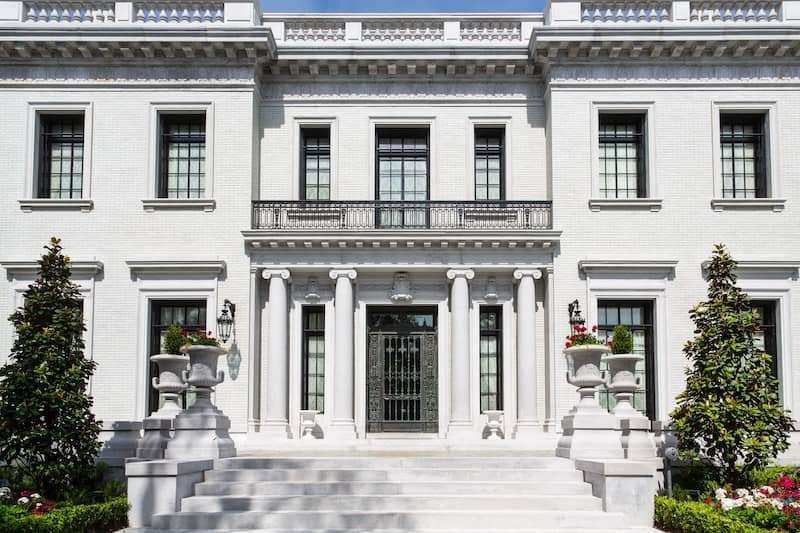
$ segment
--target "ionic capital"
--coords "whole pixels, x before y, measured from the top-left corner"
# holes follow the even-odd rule
[[[524,277],[530,276],[535,280],[541,279],[543,275],[541,269],[518,269],[513,272],[513,276],[515,280],[520,280]]]
[[[262,275],[263,279],[267,280],[271,280],[273,278],[280,278],[287,281],[291,278],[291,272],[287,269],[262,269]]]
[[[468,280],[474,279],[475,274],[472,269],[451,269],[447,271],[446,275],[449,280],[453,280],[458,277],[462,277]]]
[[[346,277],[354,281],[357,277],[357,271],[354,269],[334,269],[329,271],[329,275],[330,279],[335,280],[341,277]]]

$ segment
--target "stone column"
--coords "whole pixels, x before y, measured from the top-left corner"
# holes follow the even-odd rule
[[[469,269],[452,269],[447,271],[447,278],[452,280],[450,299],[450,311],[451,319],[450,323],[451,343],[450,349],[451,367],[451,389],[450,418],[448,430],[448,438],[476,437],[479,435],[473,435],[472,412],[470,393],[472,383],[470,375],[470,343],[469,312],[470,305],[468,281],[474,278],[474,271]]]
[[[556,358],[559,354],[558,345],[555,338],[556,323],[555,314],[555,291],[554,267],[551,265],[546,267],[546,290],[547,344],[545,372],[546,405],[544,427],[547,432],[557,432],[556,419],[556,383],[555,378]]]
[[[262,310],[261,271],[256,267],[252,267],[250,275],[249,310],[249,318],[248,325],[249,331],[248,356],[248,428],[250,432],[258,431],[260,424],[261,378],[261,344]]]
[[[355,369],[354,358],[354,298],[353,281],[358,276],[355,269],[334,269],[329,272],[330,278],[335,281],[334,318],[335,333],[334,338],[334,377],[335,389],[333,397],[333,415],[326,437],[336,439],[353,439],[357,437],[354,418],[354,373]]]
[[[288,411],[288,372],[289,362],[288,339],[288,283],[291,273],[287,270],[262,270],[262,277],[269,282],[267,358],[266,356],[266,386],[262,387],[266,394],[266,403],[262,414],[261,432],[269,437],[280,438],[287,438],[289,434]]]
[[[541,271],[537,269],[523,270],[514,270],[513,276],[518,281],[516,306],[517,312],[517,423],[514,435],[516,439],[522,439],[534,436],[542,430],[537,411],[537,367],[536,354],[535,281],[542,277]]]

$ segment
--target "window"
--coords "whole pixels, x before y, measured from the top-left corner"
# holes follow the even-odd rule
[[[330,136],[330,128],[302,128],[302,144],[301,178],[302,182],[301,189],[302,200],[330,200],[331,157]]]
[[[427,128],[402,128],[400,129],[382,129],[377,131],[377,151],[376,188],[378,200],[387,201],[426,201],[429,196],[429,132]],[[427,227],[427,210],[419,208],[394,207],[378,209],[378,227]]]
[[[612,338],[613,330],[616,325],[622,324],[628,327],[633,337],[633,353],[644,356],[644,360],[638,363],[636,369],[636,376],[641,379],[641,386],[634,394],[633,403],[634,407],[651,418],[655,416],[654,374],[652,370],[654,366],[653,319],[653,306],[651,301],[606,301],[600,300],[598,304],[598,338],[604,341]],[[603,407],[611,409],[615,404],[614,395],[603,387],[600,392],[600,402]],[[603,362],[603,370],[607,369]]]
[[[505,131],[501,128],[475,128],[475,200],[502,200],[504,196],[505,167],[504,162],[504,143]]]
[[[502,383],[502,308],[498,306],[487,306],[480,309],[479,325],[480,329],[480,390],[481,412],[488,410],[503,410]]]
[[[171,114],[160,114],[160,157],[159,180],[159,198],[201,198],[205,196],[206,128],[206,118],[204,113],[175,115]]]
[[[760,330],[756,333],[755,342],[757,348],[772,356],[772,371],[774,376],[778,378],[778,359],[777,355],[778,351],[777,326],[777,301],[759,301],[755,300],[751,302],[753,310],[757,312],[759,316],[759,320]]]
[[[720,113],[720,135],[722,166],[722,192],[724,198],[762,198],[767,196],[764,133],[765,114]]]
[[[645,142],[645,115],[629,113],[617,114],[601,113],[599,117],[599,174],[600,194],[605,198],[643,198],[647,196],[646,185]]]
[[[302,392],[302,409],[324,411],[325,343],[325,315],[323,306],[304,306],[303,311],[303,350],[302,371],[303,375]]]
[[[41,114],[39,126],[40,135],[37,194],[39,198],[53,198],[64,199],[81,198],[83,193],[84,131],[84,114]]]
[[[151,327],[150,350],[151,355],[162,353],[165,334],[167,329],[174,324],[186,330],[206,330],[206,300],[175,301],[165,300],[163,301],[153,301],[151,308]],[[151,362],[149,366],[149,377],[147,381],[149,394],[148,413],[152,413],[161,407],[158,392],[151,385],[153,377],[158,376],[158,365]],[[182,396],[182,402],[185,408],[187,400],[185,392]]]

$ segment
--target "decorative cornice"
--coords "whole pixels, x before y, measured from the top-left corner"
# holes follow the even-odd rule
[[[143,260],[139,261],[125,261],[132,275],[138,277],[149,274],[161,274],[206,275],[216,277],[225,272],[226,266],[225,261],[219,260]]]
[[[40,270],[39,261],[15,261],[0,261],[0,266],[7,271],[7,275],[12,278],[26,278],[35,277]],[[93,260],[79,261],[81,260],[70,260],[69,263],[73,275],[88,276],[95,276],[103,271],[104,266],[101,261]]]
[[[782,274],[793,279],[797,279],[800,274],[800,261],[784,260],[743,260],[737,262],[736,272],[740,274],[756,275],[777,274]],[[701,266],[705,275],[711,262],[709,261],[704,261]]]
[[[666,276],[674,276],[678,261],[638,260],[586,260],[579,261],[578,265],[580,272],[587,276],[595,276],[599,274],[618,273],[662,274]]]

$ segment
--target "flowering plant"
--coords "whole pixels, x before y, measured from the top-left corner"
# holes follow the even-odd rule
[[[741,488],[734,490],[720,488],[715,491],[714,498],[703,500],[708,504],[724,512],[732,512],[738,509],[756,510],[765,512],[780,511],[785,515],[786,521],[785,528],[790,531],[800,530],[800,479],[793,479],[785,474],[777,479],[769,482],[769,484],[756,489],[747,489]]]
[[[17,500],[17,506],[22,508],[36,515],[41,515],[51,511],[55,508],[54,503],[44,499],[40,494],[29,490],[24,490],[20,492],[20,496]],[[7,487],[1,487],[0,491],[10,497],[12,491]]]
[[[576,325],[573,329],[573,334],[566,336],[565,348],[587,345],[603,345],[605,343],[595,336],[599,326],[594,325],[591,329],[591,333],[589,333],[587,327],[580,325]]]
[[[218,340],[210,335],[213,335],[210,331],[207,333],[201,329],[191,331],[183,330],[181,333],[183,334],[185,341],[184,345],[187,346],[195,345],[212,346],[219,347],[220,345]]]

